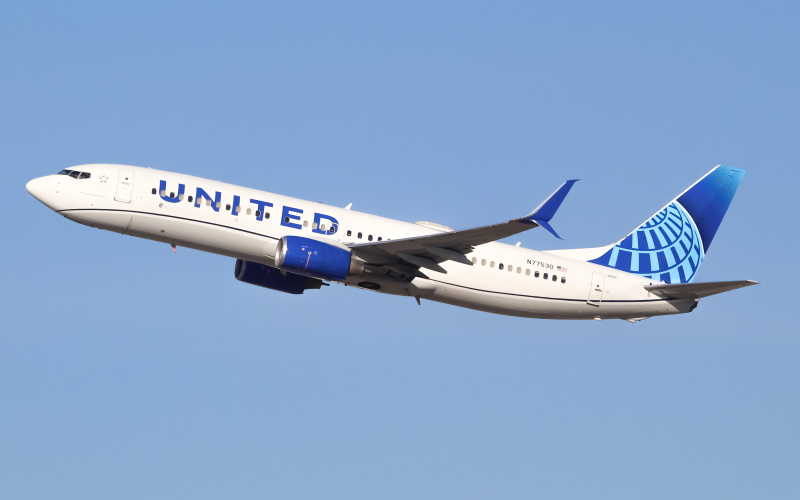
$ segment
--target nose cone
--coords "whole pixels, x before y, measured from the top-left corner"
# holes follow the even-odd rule
[[[46,192],[45,186],[46,182],[44,178],[37,178],[30,181],[26,184],[26,188],[28,192],[38,200],[43,202],[43,198]]]
[[[58,200],[58,182],[53,178],[56,176],[46,176],[31,180],[25,185],[28,192],[47,207],[53,210],[59,210],[55,205]]]

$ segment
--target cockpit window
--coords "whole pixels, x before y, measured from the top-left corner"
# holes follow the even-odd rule
[[[76,179],[87,179],[91,177],[91,174],[88,172],[81,172],[73,170],[67,169],[59,171],[58,175],[67,175]]]

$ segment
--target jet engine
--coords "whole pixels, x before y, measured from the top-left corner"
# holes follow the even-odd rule
[[[237,280],[247,283],[292,294],[301,294],[307,289],[319,289],[323,284],[321,280],[284,271],[268,266],[259,263],[237,259],[235,269],[235,276]]]
[[[347,276],[364,274],[364,263],[353,256],[348,248],[313,239],[296,236],[284,236],[279,240],[276,251],[276,266],[281,269],[321,279],[335,281],[344,281]]]

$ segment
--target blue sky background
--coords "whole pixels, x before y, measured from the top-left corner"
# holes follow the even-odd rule
[[[800,371],[795,296],[800,66],[800,9],[795,2],[345,2],[28,2],[7,2],[0,8],[2,208],[4,215],[0,352],[0,498],[426,498],[790,499],[800,498]],[[599,246],[620,238],[718,163],[742,167],[747,174],[697,278],[701,281],[755,278],[761,285],[704,300],[693,314],[642,321],[560,322],[511,318],[334,286],[295,297],[236,282],[231,259],[100,231],[66,221],[37,202],[23,188],[28,180],[73,165],[97,162],[124,163],[194,174],[409,221],[430,220],[462,229],[526,214],[566,178],[581,178],[553,222],[564,242],[535,230],[515,238],[536,249]]]

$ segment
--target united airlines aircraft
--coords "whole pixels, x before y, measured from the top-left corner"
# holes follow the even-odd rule
[[[234,274],[239,281],[295,295],[331,282],[384,293],[434,301],[510,316],[555,319],[624,319],[632,322],[655,316],[691,312],[703,297],[755,284],[754,280],[692,283],[744,175],[744,170],[723,166],[716,167],[622,239],[604,247],[550,251],[537,251],[496,241],[538,227],[558,237],[550,222],[576,180],[566,181],[535,210],[521,218],[461,231],[430,222],[408,223],[337,207],[177,173],[124,165],[96,164],[76,166],[29,182],[26,189],[43,204],[68,219],[97,228],[236,258]]]

